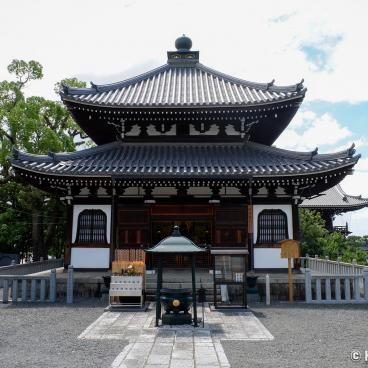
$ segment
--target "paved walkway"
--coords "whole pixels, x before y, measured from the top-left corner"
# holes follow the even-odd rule
[[[148,312],[106,312],[87,328],[78,338],[83,339],[104,339],[127,340],[129,343],[113,362],[112,368],[226,368],[230,366],[221,344],[221,340],[234,340],[259,341],[272,340],[273,336],[250,311],[239,312],[229,311],[212,311],[206,306],[205,311],[205,327],[178,326],[174,327],[164,326],[158,328],[154,327],[154,311],[151,307]]]

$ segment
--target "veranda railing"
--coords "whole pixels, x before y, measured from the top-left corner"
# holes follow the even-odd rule
[[[301,267],[306,269],[308,268],[316,273],[338,275],[363,275],[363,272],[366,266],[357,264],[356,259],[351,263],[342,262],[340,257],[335,261],[331,260],[327,257],[323,258],[319,258],[316,254],[314,258],[307,255],[306,257],[301,257]]]

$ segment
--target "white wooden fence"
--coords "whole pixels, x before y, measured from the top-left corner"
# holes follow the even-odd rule
[[[305,271],[305,297],[306,303],[368,303],[368,267],[363,270],[362,275],[354,274],[338,274],[334,275],[330,274],[320,275],[312,275],[311,271],[308,267]]]
[[[0,275],[0,290],[2,289],[0,296],[2,296],[1,303],[8,303],[10,300],[12,303],[23,302],[46,302],[55,303],[57,294],[57,285],[56,270],[52,269],[49,276],[43,275]],[[67,279],[67,303],[69,304],[73,303],[73,267],[69,265]]]
[[[306,257],[301,257],[301,268],[307,268],[318,273],[324,274],[341,275],[362,275],[365,268],[365,265],[358,265],[355,259],[352,263],[342,262],[340,256],[337,261],[333,261],[328,258],[329,257],[319,258],[317,254],[314,258],[307,255]]]

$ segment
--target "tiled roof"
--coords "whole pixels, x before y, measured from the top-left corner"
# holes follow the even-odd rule
[[[320,195],[313,198],[304,200],[300,207],[313,209],[334,208],[340,208],[345,210],[349,209],[354,210],[362,208],[368,206],[368,198],[362,198],[362,196],[353,196],[345,193],[339,184],[321,193]]]
[[[167,144],[135,144],[117,142],[95,147],[72,153],[49,154],[47,157],[16,152],[11,160],[14,167],[42,174],[62,176],[79,176],[110,177],[116,175],[124,175],[124,177],[147,178],[240,178],[248,176],[259,177],[278,176],[276,177],[323,173],[345,167],[349,168],[357,162],[360,156],[355,154],[352,148],[348,150],[333,154],[319,154],[315,151],[302,153],[289,151],[252,142],[248,142],[236,144],[222,143],[193,144],[187,143]]]
[[[61,96],[64,101],[74,101],[91,105],[118,107],[125,107],[148,106],[157,107],[162,106],[166,107],[181,106],[241,106],[258,105],[266,103],[271,103],[304,97],[306,90],[303,86],[303,81],[297,84],[283,87],[274,85],[274,81],[267,83],[254,83],[232,77],[209,68],[199,63],[188,62],[179,64],[168,63],[158,68],[141,75],[114,84],[100,85],[92,84],[91,88],[78,89],[65,86]]]

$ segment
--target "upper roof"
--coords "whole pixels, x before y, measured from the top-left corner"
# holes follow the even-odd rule
[[[362,196],[353,196],[346,193],[344,191],[339,184],[323,192],[319,195],[315,197],[309,199],[305,199],[300,206],[304,208],[317,209],[332,209],[341,210],[338,212],[346,212],[355,210],[363,208],[368,206],[368,198],[362,198]]]
[[[168,62],[158,68],[137,76],[117,83],[101,85],[91,83],[91,88],[75,88],[64,86],[61,96],[64,101],[72,101],[92,105],[118,107],[131,107],[144,106],[148,107],[203,106],[248,106],[273,103],[303,97],[306,91],[303,85],[303,80],[296,84],[288,86],[276,86],[273,81],[266,83],[256,83],[236,78],[209,68],[199,63],[199,52],[190,50],[192,41],[186,37],[180,37],[176,42],[177,51],[168,52]]]
[[[318,154],[316,150],[312,152],[295,152],[259,144],[254,142],[234,143],[204,143],[200,144],[186,143],[128,143],[118,141],[111,143],[71,153],[63,153],[44,155],[34,155],[16,151],[11,161],[14,167],[41,174],[48,175],[80,177],[108,177],[121,175],[125,178],[185,179],[208,178],[215,179],[221,178],[236,179],[248,177],[293,176],[323,173],[346,167],[353,166],[358,160],[361,155],[354,155],[355,151],[353,147],[347,150],[331,154]]]

